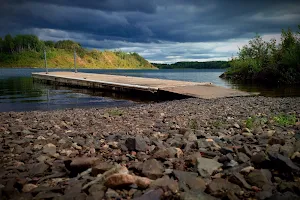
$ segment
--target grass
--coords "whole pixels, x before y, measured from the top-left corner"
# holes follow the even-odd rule
[[[191,119],[189,122],[189,126],[192,130],[196,130],[198,127],[197,121],[195,119]]]
[[[276,123],[282,126],[287,126],[296,124],[296,115],[294,114],[280,114],[276,116],[273,117],[275,118],[273,118]]]
[[[222,127],[224,123],[220,120],[217,120],[212,123],[214,127],[218,128]]]
[[[115,109],[108,111],[109,115],[112,116],[121,116],[125,113],[121,110]]]
[[[265,117],[261,116],[250,116],[252,117],[248,117],[245,121],[245,125],[248,129],[252,129],[256,126],[263,125],[267,123],[268,121],[269,120]]]
[[[91,50],[76,56],[77,58],[76,63],[78,68],[105,69],[113,69],[117,68],[124,69],[154,69],[155,67],[142,57],[135,53],[105,51]],[[44,59],[43,52],[29,51],[25,51],[20,53],[10,54],[0,53],[0,67],[27,67],[44,68]],[[47,50],[47,63],[49,68],[74,68],[74,61],[73,52],[62,49],[51,48]]]
[[[252,129],[254,126],[254,122],[255,118],[253,117],[249,117],[248,119],[247,117],[246,123],[245,121],[246,126],[248,129]]]

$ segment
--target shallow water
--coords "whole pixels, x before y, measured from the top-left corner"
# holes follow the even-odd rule
[[[133,105],[142,102],[146,100],[140,97],[125,96],[117,93],[105,92],[96,90],[80,89],[34,83],[31,77],[31,72],[41,72],[45,70],[41,69],[10,69],[0,68],[0,112],[11,111],[47,110],[65,108],[88,107],[98,107],[121,106]],[[262,95],[267,96],[300,96],[299,88],[295,87],[275,88],[264,88],[260,86],[235,84],[227,82],[218,77],[225,71],[221,69],[205,69],[199,70],[195,69],[175,70],[110,70],[86,69],[79,72],[96,73],[100,73],[132,76],[154,78],[177,80],[200,82],[211,82],[220,86],[235,88],[246,91],[257,92],[262,92]],[[55,70],[51,69],[50,71],[63,71],[61,70]],[[63,70],[67,72],[71,70]]]

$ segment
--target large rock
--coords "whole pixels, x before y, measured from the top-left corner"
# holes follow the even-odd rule
[[[229,192],[233,192],[235,194],[240,194],[241,190],[241,189],[239,186],[229,182],[227,180],[219,178],[215,179],[207,186],[207,187],[206,191],[213,196],[217,197],[222,198],[227,196]]]
[[[169,178],[168,176],[164,176],[164,177],[157,179],[151,183],[150,187],[153,188],[162,188],[166,190],[170,190],[174,194],[178,192],[179,190],[178,182],[174,180]]]
[[[113,168],[113,165],[107,162],[99,162],[101,163],[96,163],[96,165],[92,167],[92,170],[91,175],[94,176],[98,176],[96,175],[101,174],[110,169]]]
[[[132,176],[134,175],[127,174],[117,173],[119,174],[114,174],[110,176],[106,179],[104,185],[110,188],[116,188],[126,186],[133,184],[136,184],[138,187],[143,188],[143,189],[148,187],[152,182],[152,180],[144,177]]]
[[[300,197],[295,194],[291,192],[286,192],[284,193],[277,193],[267,199],[268,200],[299,200],[300,198]]]
[[[205,193],[201,191],[187,191],[189,192],[184,192],[180,194],[180,199],[183,200],[216,200],[218,199]]]
[[[129,138],[125,141],[125,145],[129,151],[147,151],[149,147],[148,146],[144,139],[140,136],[136,136],[135,138]]]
[[[129,174],[114,174],[110,176],[106,179],[106,180],[104,184],[107,187],[112,188],[126,186],[130,185],[134,183],[135,183],[136,179],[135,177]]]
[[[155,190],[151,190],[147,192],[141,196],[137,198],[132,199],[134,200],[158,200],[162,199],[162,197],[164,193],[165,192],[161,189],[157,189]]]
[[[285,144],[285,140],[281,138],[277,137],[271,137],[268,142],[269,145],[279,144],[280,145],[284,145]]]
[[[211,159],[200,157],[201,158],[197,158],[197,167],[199,174],[203,177],[207,177],[211,176],[214,171],[219,169],[222,165],[222,164],[212,159]]]
[[[146,161],[143,163],[142,173],[146,176],[151,179],[155,179],[159,178],[163,176],[164,168],[162,164],[158,161],[155,159],[151,159]]]
[[[153,154],[153,158],[159,159],[161,160],[165,160],[169,158],[173,158],[178,157],[181,155],[179,154],[183,154],[181,150],[175,147],[171,147],[167,148],[162,148],[158,150]],[[178,151],[180,150],[181,152]]]
[[[267,155],[262,151],[260,152],[259,152],[251,157],[251,162],[257,165],[260,165],[264,164],[267,160]]]
[[[37,163],[39,164],[35,164],[30,168],[29,173],[30,175],[35,176],[40,176],[42,175],[48,170],[49,166],[47,164],[43,163]]]
[[[229,178],[229,181],[240,186],[246,187],[245,188],[250,190],[251,188],[251,187],[246,181],[243,176],[244,175],[239,174],[241,173],[234,172]]]
[[[197,173],[181,171],[177,170],[173,170],[173,172],[176,178],[178,179],[180,187],[183,188],[187,187],[186,186],[191,190],[204,191],[206,187],[206,185],[203,179],[199,177],[197,177]]]
[[[78,157],[71,160],[66,160],[65,163],[66,168],[70,171],[71,171],[71,176],[75,176],[79,173],[84,171],[90,168],[95,165],[96,161],[100,158],[92,157]]]
[[[254,186],[256,186],[263,189],[264,190],[268,190],[272,187],[272,183],[271,181],[272,175],[270,171],[266,169],[262,169],[258,170],[255,170],[249,173],[246,177],[247,182]]]
[[[300,171],[300,168],[292,162],[289,158],[278,153],[274,153],[268,152],[268,155],[274,167],[275,168],[279,169],[283,171],[289,170],[287,171]]]

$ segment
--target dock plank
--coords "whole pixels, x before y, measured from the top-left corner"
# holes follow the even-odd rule
[[[158,79],[127,76],[111,75],[105,74],[85,73],[63,72],[49,72],[48,74],[41,72],[43,73],[32,73],[33,78],[37,79],[41,79],[57,81],[71,81],[71,85],[78,86],[83,85],[83,81],[85,83],[93,83],[102,84],[121,87],[125,87],[137,90],[148,90],[152,92],[163,91],[174,93],[191,97],[203,98],[208,99],[227,97],[240,96],[247,96],[251,95],[251,94],[237,90],[221,87],[208,82],[192,82],[172,80]]]

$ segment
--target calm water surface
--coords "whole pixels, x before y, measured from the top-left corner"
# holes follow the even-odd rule
[[[126,106],[140,103],[142,98],[136,97],[121,96],[116,93],[96,91],[97,90],[78,89],[34,83],[31,77],[31,72],[40,72],[45,71],[42,69],[0,69],[0,112],[11,111],[47,110],[65,108],[88,107]],[[141,77],[155,78],[187,81],[200,82],[211,82],[217,85],[221,86],[234,88],[246,91],[256,92],[260,92],[265,96],[300,96],[299,88],[263,88],[259,86],[247,85],[242,85],[229,83],[219,78],[219,76],[225,71],[220,69],[209,69],[197,70],[193,69],[177,70],[105,70],[83,69],[79,72],[96,73],[100,73]],[[63,70],[67,72],[71,70]],[[55,71],[62,71],[61,69]]]

